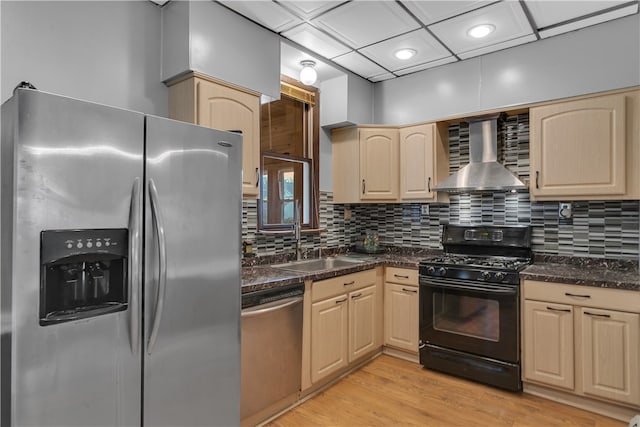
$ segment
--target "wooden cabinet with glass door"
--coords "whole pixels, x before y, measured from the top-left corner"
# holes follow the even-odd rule
[[[169,117],[174,119],[222,130],[241,131],[243,136],[243,196],[249,198],[258,197],[259,181],[260,143],[260,98],[258,94],[247,91],[218,82],[199,74],[194,73],[169,83]]]

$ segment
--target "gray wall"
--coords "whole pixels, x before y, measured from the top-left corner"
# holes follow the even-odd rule
[[[407,124],[475,113],[486,110],[640,85],[640,14],[630,16],[565,34],[456,63],[450,64],[381,83],[375,84],[375,122],[381,124]]]
[[[163,81],[187,71],[196,71],[278,99],[280,95],[280,36],[259,26],[218,4],[208,1],[197,1],[191,2],[173,1],[162,8],[164,50],[163,55]]]
[[[24,80],[30,81],[40,90],[162,116],[168,115],[167,90],[160,78],[161,48],[160,8],[148,1],[78,1],[60,2],[56,1],[24,2],[2,0],[0,4],[1,12],[1,90],[2,102],[9,98],[15,85]]]

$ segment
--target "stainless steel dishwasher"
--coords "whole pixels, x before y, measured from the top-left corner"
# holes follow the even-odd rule
[[[291,399],[300,391],[301,385],[303,304],[304,284],[297,284],[288,286],[242,294],[241,332],[241,419],[246,421],[260,416],[260,412],[272,407],[274,411],[284,408]],[[282,408],[276,408],[280,402],[284,402]]]

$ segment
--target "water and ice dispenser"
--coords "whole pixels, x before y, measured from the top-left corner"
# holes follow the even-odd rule
[[[89,230],[46,230],[41,232],[41,272],[39,316],[40,325],[44,326],[97,316],[127,309],[128,297],[127,283],[128,229],[91,229]]]

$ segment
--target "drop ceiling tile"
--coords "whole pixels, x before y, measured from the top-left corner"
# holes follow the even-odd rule
[[[311,19],[345,2],[333,0],[327,1],[313,1],[309,0],[299,1],[292,1],[287,0],[278,2],[285,7],[289,8],[293,13],[306,20]]]
[[[393,71],[423,63],[437,60],[451,55],[449,51],[430,34],[424,29],[418,30],[371,45],[359,50],[359,52],[386,68]],[[398,49],[409,48],[415,50],[416,54],[411,58],[407,60],[400,60],[393,55]]]
[[[515,2],[500,2],[439,22],[428,27],[441,41],[460,57],[467,56],[474,50],[485,49],[497,44],[497,49],[488,49],[491,51],[504,48],[502,45],[512,40],[518,39],[534,33],[519,3]],[[491,24],[495,26],[495,31],[481,39],[474,38],[468,35],[467,31],[474,26],[481,24]]]
[[[500,50],[535,41],[537,40],[536,36],[532,34],[509,40],[499,43],[477,49],[472,50],[457,54],[462,59],[466,59],[486,54]]]
[[[587,18],[566,24],[552,27],[546,30],[539,31],[540,38],[546,38],[571,31],[619,18],[633,14],[638,13],[638,4],[632,4],[632,5],[606,13],[600,14]]]
[[[628,2],[628,0],[584,1],[560,1],[526,0],[524,1],[531,14],[538,28],[542,28],[577,18],[607,9]]]
[[[303,21],[272,1],[244,1],[222,0],[220,2],[229,8],[254,21],[259,23],[276,32],[280,32],[289,29]]]
[[[371,77],[367,80],[369,80],[372,82],[377,82],[392,79],[396,77],[394,74],[390,73],[386,73],[384,74],[383,74]]]
[[[369,78],[375,76],[387,73],[388,71],[356,52],[351,52],[344,55],[334,58],[333,61],[344,67],[365,78]]]
[[[420,24],[400,6],[396,2],[372,1],[354,1],[333,9],[325,14],[313,19],[312,24],[334,35],[348,45],[355,48],[360,48],[398,35],[419,28]]]
[[[454,62],[458,60],[453,56],[448,56],[448,57],[438,60],[398,70],[394,70],[394,74],[399,76],[408,74],[419,71]]]
[[[304,23],[292,29],[284,32],[281,35],[308,49],[330,59],[351,51],[350,48],[335,40],[307,23]]]
[[[442,1],[426,1],[402,0],[401,2],[425,25],[433,24],[437,22],[478,8],[489,4],[495,2],[495,0],[472,0]]]

